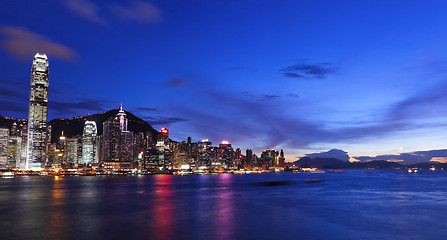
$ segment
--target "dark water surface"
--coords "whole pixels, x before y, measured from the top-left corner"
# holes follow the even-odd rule
[[[235,175],[230,174],[178,176],[166,175],[113,177],[109,176],[83,177],[68,176],[64,177],[17,177],[13,179],[0,179],[0,239],[232,239],[447,239],[447,172],[441,171],[410,174],[404,171],[348,171],[341,173],[330,173],[320,174],[298,173]],[[319,178],[325,181],[312,181]]]

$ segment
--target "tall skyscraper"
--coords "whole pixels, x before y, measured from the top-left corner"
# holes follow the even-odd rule
[[[8,153],[9,135],[9,128],[5,127],[0,127],[0,169],[2,169],[7,168],[8,164]]]
[[[82,163],[85,164],[96,163],[98,162],[97,145],[97,129],[96,122],[94,121],[86,121],[84,127],[84,129],[82,139]]]
[[[120,124],[120,128],[121,132],[127,131],[127,127],[128,123],[127,115],[126,114],[122,108],[122,104],[121,103],[120,109],[117,115],[116,116],[119,120]]]
[[[27,153],[25,168],[28,169],[35,167],[40,168],[45,166],[46,156],[47,130],[48,108],[49,73],[49,64],[47,56],[43,53],[37,53],[34,57],[31,74],[29,107],[28,126]]]

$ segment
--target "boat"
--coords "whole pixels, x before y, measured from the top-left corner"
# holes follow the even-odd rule
[[[415,168],[409,168],[408,171],[408,173],[420,173],[423,171],[421,169]]]
[[[8,172],[3,172],[2,177],[3,178],[14,178],[15,176],[13,172],[7,171]]]

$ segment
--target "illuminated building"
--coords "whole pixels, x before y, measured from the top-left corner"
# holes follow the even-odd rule
[[[266,166],[271,167],[276,165],[277,159],[279,155],[278,151],[277,151],[273,149],[266,149],[265,151],[264,149],[261,155],[261,162],[264,164],[266,164]]]
[[[127,131],[123,131],[121,132],[120,145],[120,158],[119,158],[121,162],[132,162],[133,160],[134,155],[133,152],[133,132]]]
[[[118,119],[120,123],[120,129],[122,132],[127,131],[128,121],[127,117],[125,116],[127,116],[123,109],[122,110],[122,105],[121,103],[120,109],[117,115],[116,116],[117,120]]]
[[[45,54],[37,53],[34,57],[32,67],[30,87],[29,109],[28,124],[27,156],[25,167],[26,169],[35,168],[40,168],[44,167],[46,159],[47,128],[48,108],[49,71],[49,64],[47,56]]]
[[[231,145],[228,141],[222,141],[220,145],[219,143],[218,158],[218,160],[221,165],[225,168],[228,168],[233,166],[233,149]]]
[[[253,166],[254,161],[253,160],[253,151],[251,149],[247,149],[246,152],[246,160],[245,165],[248,165]]]
[[[67,141],[67,162],[70,164],[77,164],[81,162],[80,160],[82,159],[82,138],[78,137],[80,138],[68,138]]]
[[[58,148],[60,151],[58,155],[58,164],[66,164],[67,162],[67,139],[64,135],[63,131],[62,130],[62,134],[59,139],[59,143]]]
[[[115,118],[107,120],[103,123],[102,148],[101,161],[108,162],[122,162],[120,166],[130,166],[134,159],[134,143],[133,132],[127,131],[127,125],[128,121],[126,115],[121,106],[119,111]]]
[[[5,127],[0,127],[0,168],[4,168],[3,169],[8,167],[8,153],[9,135],[9,128]]]
[[[158,166],[166,168],[170,163],[170,155],[169,136],[169,130],[166,128],[162,128],[159,132],[158,140],[156,146],[156,147],[158,151]]]
[[[119,153],[121,133],[120,128],[120,122],[115,117],[114,119],[110,119],[104,122],[103,125],[103,138],[102,157],[101,161],[119,161],[120,154]]]
[[[211,157],[212,142],[211,142],[207,139],[202,140],[202,141],[197,143],[198,145],[198,155],[197,164],[200,165],[211,165],[212,155]]]
[[[8,165],[11,167],[19,167],[21,161],[22,143],[22,138],[17,136],[11,136],[9,137],[8,152]]]
[[[97,141],[97,126],[95,121],[86,121],[84,125],[84,129],[82,137],[82,164],[98,163]]]

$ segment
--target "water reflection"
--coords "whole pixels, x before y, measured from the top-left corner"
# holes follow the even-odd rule
[[[234,212],[233,211],[234,204],[233,199],[233,193],[231,185],[232,184],[233,176],[229,174],[220,174],[219,177],[219,188],[217,192],[217,209],[216,226],[215,228],[217,236],[216,239],[233,239],[232,237],[234,232],[235,224],[233,217]]]
[[[48,216],[47,233],[49,239],[63,239],[67,238],[67,215],[64,210],[64,206],[65,191],[63,188],[63,184],[61,179],[58,175],[54,177],[53,187],[50,193],[50,199],[48,209]]]
[[[149,221],[150,226],[149,227],[153,229],[152,232],[154,235],[155,239],[172,239],[173,229],[174,225],[173,224],[174,213],[173,204],[172,180],[173,176],[171,175],[155,175],[154,178],[155,187],[154,192],[154,198],[152,204],[152,218],[150,222]]]

